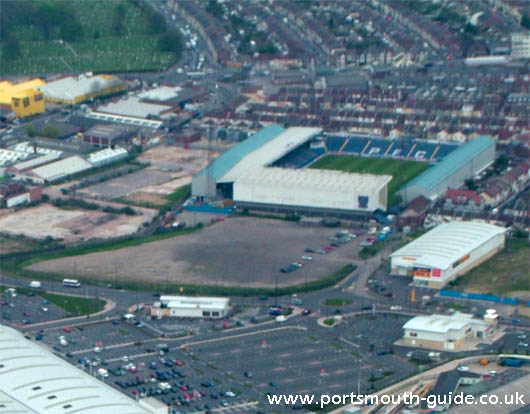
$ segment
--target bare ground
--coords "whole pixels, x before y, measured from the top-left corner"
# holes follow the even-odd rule
[[[239,286],[274,286],[277,280],[279,286],[298,284],[325,276],[354,261],[358,251],[358,245],[347,244],[327,255],[312,254],[313,260],[293,272],[285,274],[279,272],[280,268],[300,259],[307,247],[319,249],[328,244],[327,238],[333,234],[333,229],[311,228],[301,226],[297,223],[281,221],[239,217],[228,219],[194,233],[128,248],[36,263],[30,266],[30,269],[108,280],[125,280],[151,282],[170,282],[196,284],[209,284]]]

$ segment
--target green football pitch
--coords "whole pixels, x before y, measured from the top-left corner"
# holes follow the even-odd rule
[[[356,173],[361,173],[381,175],[390,175],[393,177],[388,186],[388,205],[393,206],[400,203],[401,198],[397,193],[401,187],[427,169],[429,165],[428,162],[410,161],[362,157],[346,155],[326,155],[310,166],[311,168],[337,170]]]

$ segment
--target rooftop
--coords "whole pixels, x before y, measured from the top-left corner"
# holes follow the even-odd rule
[[[11,98],[15,95],[17,95],[31,89],[33,89],[46,83],[42,80],[37,78],[32,80],[15,84],[8,81],[4,81],[0,82],[0,104],[4,104],[8,105],[11,104]]]
[[[432,189],[455,172],[471,161],[479,154],[488,148],[495,145],[495,141],[487,136],[481,136],[461,146],[453,151],[437,164],[431,167],[407,184],[408,188],[416,186],[429,190]]]
[[[485,321],[474,318],[472,314],[468,314],[456,312],[452,315],[440,315],[438,314],[417,316],[411,319],[403,325],[403,329],[407,329],[435,333],[446,333],[451,330],[459,330],[470,324],[488,325]]]
[[[213,309],[225,308],[229,306],[230,298],[216,297],[198,297],[176,296],[160,296],[160,303],[166,303],[169,308],[183,308],[185,309],[190,308]]]
[[[377,191],[391,181],[392,177],[388,175],[359,174],[333,170],[307,169],[294,169],[273,167],[254,169],[237,179],[238,183],[288,186],[301,190],[304,189],[310,191],[336,191],[347,192],[353,194],[361,192],[371,193]]]
[[[249,153],[230,169],[219,181],[224,182],[232,182],[234,181],[253,169],[270,165],[291,151],[323,132],[321,128],[297,127],[291,127],[270,139],[261,146],[255,150]]]
[[[218,181],[226,174],[237,164],[250,153],[261,147],[266,143],[272,140],[285,131],[285,129],[278,125],[271,125],[259,131],[242,142],[226,151],[214,160],[211,164],[201,171],[198,175],[211,174],[214,180]]]
[[[33,173],[48,181],[54,181],[66,176],[92,168],[92,165],[87,161],[79,156],[76,155],[68,158],[45,165],[32,170]]]
[[[70,413],[99,414],[111,408],[113,414],[149,414],[148,410],[141,407],[134,401],[116,390],[77,368],[35,343],[25,339],[23,335],[12,328],[0,325],[0,353],[2,357],[0,368],[0,398],[2,402],[2,412],[26,414],[59,414]]]
[[[138,96],[131,96],[115,102],[111,102],[106,105],[98,107],[98,112],[127,116],[137,118],[147,118],[150,116],[162,116],[163,113],[172,109],[172,105],[157,104],[145,102]]]
[[[99,124],[94,126],[85,132],[85,135],[94,136],[111,139],[119,137],[123,134],[132,130],[124,126],[119,125],[105,124]]]
[[[505,233],[507,229],[490,224],[475,222],[455,221],[441,224],[390,255],[394,258],[406,257],[407,263],[411,266],[425,266],[443,269],[447,269],[470,252],[494,237]]]
[[[114,76],[104,75],[98,75],[94,76],[86,75],[81,75],[79,76],[70,76],[53,81],[50,82],[37,88],[44,93],[45,98],[59,99],[64,100],[72,100],[77,97],[97,92],[110,87],[116,86],[122,82],[120,79]]]

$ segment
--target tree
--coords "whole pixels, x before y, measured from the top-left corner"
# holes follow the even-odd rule
[[[46,137],[51,138],[56,138],[59,136],[60,132],[60,128],[54,125],[46,125],[46,126],[43,131],[43,135]]]
[[[83,35],[83,27],[77,19],[73,18],[74,19],[69,19],[63,22],[60,28],[60,35],[61,39],[68,41],[76,41],[82,39]]]
[[[33,124],[28,124],[25,129],[28,136],[31,137],[35,137],[37,134],[37,132]]]
[[[530,29],[530,18],[528,14],[524,14],[521,19],[521,26],[522,26],[526,29]]]
[[[466,186],[469,190],[476,190],[478,188],[474,180],[472,179],[468,179],[464,181]]]
[[[118,3],[115,8],[112,23],[112,28],[116,35],[123,35],[125,27],[125,22],[127,11],[127,9],[123,3]]]
[[[180,35],[177,31],[172,29],[168,31],[163,35],[161,37],[158,42],[159,50],[165,52],[170,52],[174,53],[178,57],[181,52],[181,39]]]
[[[13,60],[19,58],[21,55],[18,39],[13,36],[8,36],[8,37],[3,47],[3,55],[6,60]]]

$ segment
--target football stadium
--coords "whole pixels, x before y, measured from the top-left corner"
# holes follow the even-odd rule
[[[327,134],[320,128],[299,127],[283,128],[278,125],[271,125],[263,129],[221,155],[194,177],[192,184],[192,195],[199,201],[227,198],[233,200],[238,207],[292,212],[307,214],[316,213],[356,215],[387,209],[400,203],[404,199],[411,201],[407,194],[407,189],[416,196],[423,195],[432,199],[438,196],[437,190],[443,188],[445,183],[455,184],[469,178],[492,162],[494,155],[494,148],[487,137],[482,137],[461,146],[451,144],[404,138],[391,140],[377,137]],[[420,187],[422,181],[436,181],[436,189]],[[410,189],[410,183],[417,183]]]

